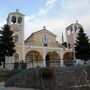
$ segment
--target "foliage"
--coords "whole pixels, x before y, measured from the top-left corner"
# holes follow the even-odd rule
[[[0,68],[0,76],[2,75],[6,75],[11,71],[3,68]]]
[[[87,60],[90,58],[90,45],[88,37],[84,32],[83,28],[80,28],[80,30],[78,34],[78,35],[75,46],[75,53],[76,51],[75,55],[76,53],[76,58],[79,59],[86,61]]]
[[[5,65],[5,56],[13,56],[13,52],[14,54],[16,52],[14,48],[15,47],[15,43],[13,41],[13,35],[12,37],[13,32],[14,31],[10,30],[10,26],[6,24],[5,24],[2,29],[2,35],[0,39],[0,56],[3,56],[1,57],[2,59],[0,61],[4,62]]]
[[[50,68],[44,68],[42,71],[42,77],[48,79],[50,79],[54,74],[53,70]]]

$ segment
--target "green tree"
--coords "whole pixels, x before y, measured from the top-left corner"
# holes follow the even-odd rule
[[[77,59],[78,59],[84,60],[85,64],[87,60],[90,59],[90,45],[88,37],[84,32],[83,28],[80,28],[80,30],[78,34],[75,46],[75,54]]]
[[[12,55],[16,52],[14,48],[15,47],[15,43],[13,41],[13,35],[12,37],[13,32],[14,31],[10,30],[10,26],[6,24],[5,24],[2,29],[2,34],[0,42],[0,47],[1,53],[0,54],[2,55],[3,59],[2,61],[4,62],[3,67],[5,67],[5,56],[14,56]]]

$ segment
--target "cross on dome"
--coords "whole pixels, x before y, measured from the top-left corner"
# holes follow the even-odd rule
[[[16,9],[16,12],[19,12],[19,9]]]
[[[43,29],[46,29],[46,26],[43,26]]]
[[[76,23],[78,23],[78,20],[76,20]]]

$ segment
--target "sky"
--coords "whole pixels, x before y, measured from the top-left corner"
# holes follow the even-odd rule
[[[90,36],[90,0],[1,0],[0,3],[0,27],[2,27],[6,22],[7,17],[9,13],[17,11],[15,10],[18,9],[20,10],[18,11],[24,14],[25,14],[25,32],[24,30],[25,34],[25,39],[34,32],[42,29],[44,25],[45,27],[46,25],[46,29],[53,33],[57,35],[57,41],[61,42],[62,32],[64,36],[65,39],[65,28],[69,25],[76,22],[77,19],[78,21],[82,26],[83,24],[83,27],[88,36]],[[66,39],[65,40],[66,42]]]

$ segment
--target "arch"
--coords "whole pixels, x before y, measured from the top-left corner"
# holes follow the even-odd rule
[[[46,63],[46,67],[52,66],[56,66],[60,64],[60,57],[57,52],[53,51],[54,52],[48,52],[46,55],[46,59],[45,57]]]
[[[73,53],[71,52],[66,52],[63,56],[65,66],[66,65],[71,65],[72,63],[73,57]]]
[[[18,22],[20,25],[22,21],[22,17],[18,17]]]
[[[46,62],[46,67],[49,67],[50,65],[50,55],[48,54],[47,53],[45,58]]]
[[[50,60],[60,60],[60,57],[57,52],[53,51],[54,52],[50,52],[46,53],[50,56]]]
[[[12,16],[11,22],[15,24],[16,22],[16,16]]]
[[[40,51],[34,50],[32,50],[28,52],[25,57],[26,63],[31,62],[29,61],[34,61],[38,62],[43,60],[42,55],[38,52]]]

